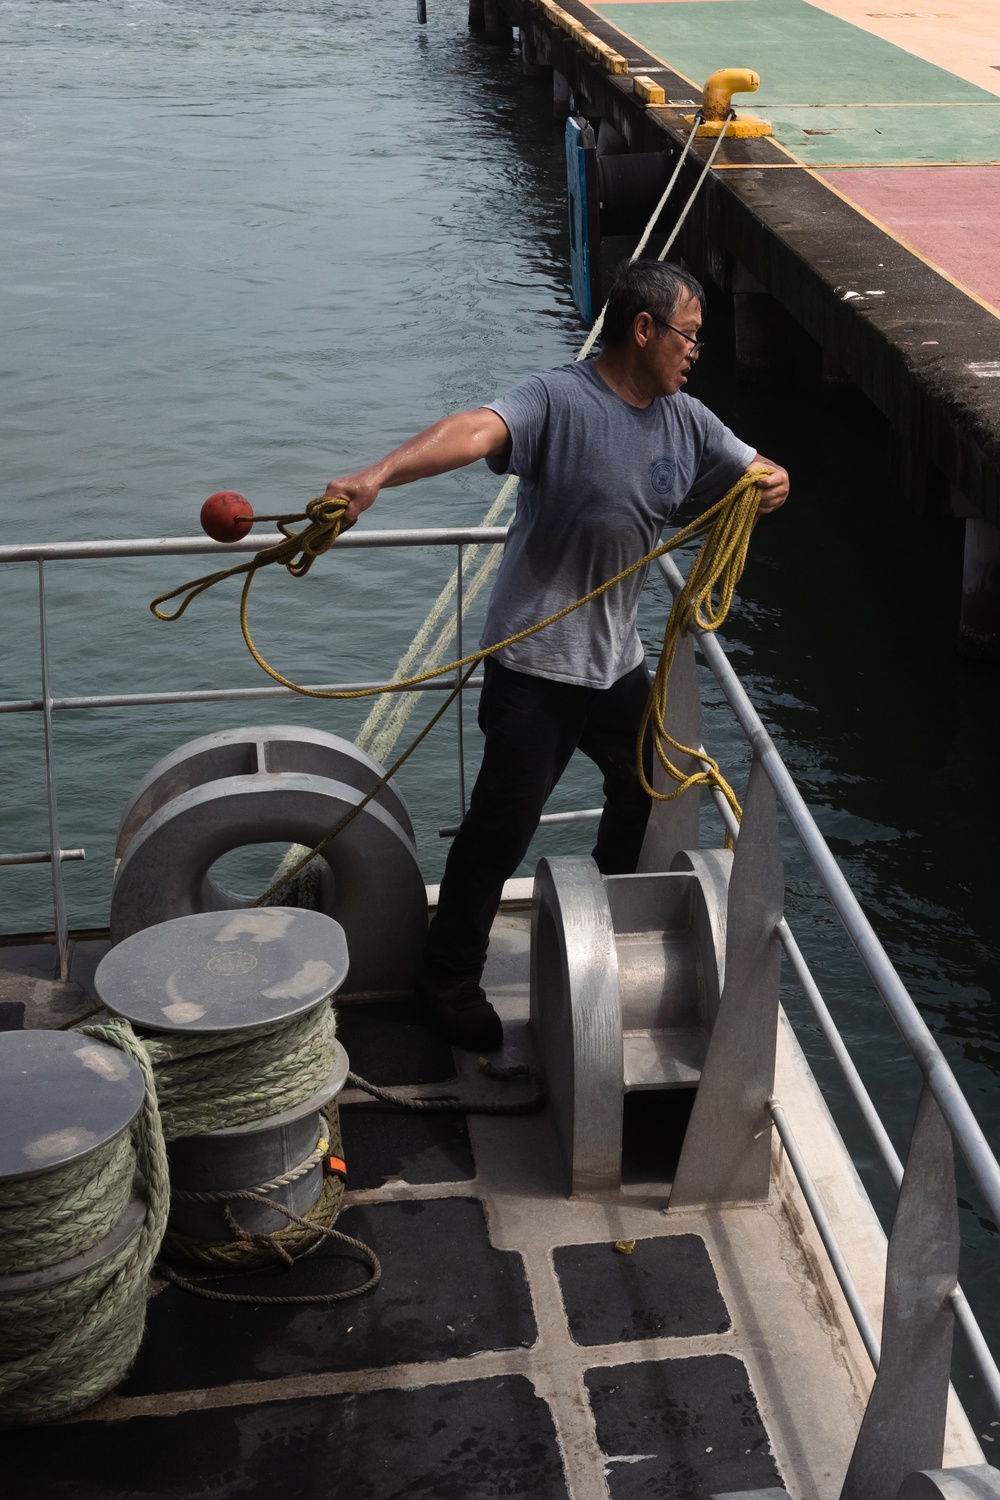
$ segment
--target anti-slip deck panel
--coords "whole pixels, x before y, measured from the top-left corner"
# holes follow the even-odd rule
[[[476,1175],[466,1118],[459,1114],[434,1114],[400,1113],[377,1106],[360,1105],[343,1107],[340,1115],[348,1189],[357,1191],[381,1187],[388,1181],[399,1179],[414,1185],[467,1181]]]
[[[415,1001],[391,1001],[366,1004],[345,1004],[337,1007],[337,1033],[350,1058],[352,1071],[370,1082],[382,1086],[435,1083],[455,1078],[454,1059],[450,1045],[432,1035],[423,1023]]]
[[[589,1346],[660,1337],[684,1337],[721,1333],[731,1328],[730,1319],[703,1238],[688,1233],[667,1238],[637,1240],[631,1254],[619,1253],[610,1242],[556,1247],[552,1254],[572,1337],[577,1344]]]
[[[612,1500],[672,1500],[762,1488],[781,1483],[744,1363],[730,1355],[713,1355],[590,1369],[585,1378],[596,1423],[598,1441],[606,1457],[606,1472]]]
[[[403,1390],[387,1390],[281,1401],[160,1417],[141,1417],[109,1427],[100,1422],[24,1431],[8,1435],[5,1469],[20,1476],[10,1493],[20,1500],[277,1500],[483,1500],[568,1500],[550,1411],[523,1376],[508,1376]]]
[[[171,1286],[150,1300],[146,1335],[133,1373],[119,1391],[128,1397],[311,1374],[461,1358],[484,1351],[526,1348],[535,1342],[536,1329],[521,1256],[491,1247],[482,1203],[471,1199],[443,1199],[351,1207],[338,1219],[338,1229],[375,1247],[384,1272],[376,1294],[329,1305],[252,1306],[202,1300]],[[276,1296],[334,1291],[366,1280],[365,1264],[345,1257],[343,1246],[330,1245],[297,1264],[293,1277],[281,1272],[226,1278],[225,1290]]]

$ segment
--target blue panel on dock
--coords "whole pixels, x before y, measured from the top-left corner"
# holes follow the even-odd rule
[[[588,231],[588,208],[585,152],[581,143],[582,128],[572,117],[567,120],[565,141],[566,151],[568,208],[572,285],[574,303],[586,323],[592,323],[594,316],[591,287],[591,250]]]

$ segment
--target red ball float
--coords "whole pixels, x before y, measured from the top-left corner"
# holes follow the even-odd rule
[[[200,514],[201,526],[208,536],[219,542],[232,543],[244,537],[250,530],[253,523],[253,511],[249,502],[239,493],[232,491],[221,491],[213,494],[204,502]]]

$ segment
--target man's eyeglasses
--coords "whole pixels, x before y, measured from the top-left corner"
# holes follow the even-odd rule
[[[691,357],[697,356],[704,347],[704,342],[686,333],[650,312],[650,315],[656,323],[665,328],[678,334],[691,346],[689,352]]]

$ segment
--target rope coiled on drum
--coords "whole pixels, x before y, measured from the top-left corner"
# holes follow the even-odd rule
[[[325,1001],[302,1015],[261,1027],[201,1034],[146,1033],[141,1040],[156,1079],[164,1137],[169,1141],[262,1121],[304,1103],[328,1081],[336,1060],[336,1024],[332,1006]],[[325,1174],[319,1197],[306,1214],[298,1215],[270,1194],[342,1150],[336,1102],[326,1105],[322,1136],[307,1159],[279,1177],[254,1186],[197,1193],[173,1189],[174,1200],[222,1204],[231,1240],[204,1240],[168,1229],[162,1245],[165,1254],[208,1271],[253,1272],[284,1263],[288,1267],[328,1239],[344,1243],[369,1264],[371,1273],[367,1282],[342,1293],[324,1293],[285,1297],[221,1292],[197,1285],[162,1262],[159,1272],[185,1290],[215,1299],[255,1304],[275,1302],[327,1303],[373,1290],[382,1275],[378,1260],[371,1248],[332,1228],[341,1208],[344,1188],[340,1177]],[[241,1202],[255,1203],[285,1216],[286,1226],[267,1233],[249,1231],[240,1223],[235,1207]]]
[[[301,1016],[258,1028],[199,1034],[158,1033],[144,1035],[142,1042],[154,1068],[165,1139],[203,1135],[213,1130],[247,1124],[295,1107],[315,1093],[329,1077],[335,1061],[335,1021],[331,1006],[326,1001]]]
[[[30,1265],[37,1270],[69,1259],[99,1242],[119,1220],[130,1198],[136,1167],[135,1148],[127,1132],[93,1150],[83,1163],[76,1161],[37,1176],[8,1182],[0,1189],[0,1274],[20,1273],[25,1269],[26,1248],[30,1245]]]
[[[144,1101],[129,1133],[72,1167],[0,1187],[0,1225],[4,1247],[3,1270],[22,1272],[50,1266],[100,1242],[127,1205],[137,1171],[142,1170],[146,1203],[145,1216],[137,1235],[104,1263],[53,1285],[0,1297],[0,1425],[23,1425],[64,1416],[95,1401],[122,1379],[136,1354],[143,1333],[148,1278],[165,1233],[169,1198],[168,1169],[151,1062],[126,1021],[116,1020],[83,1029],[85,1034],[125,1052],[141,1069],[145,1083]]]

